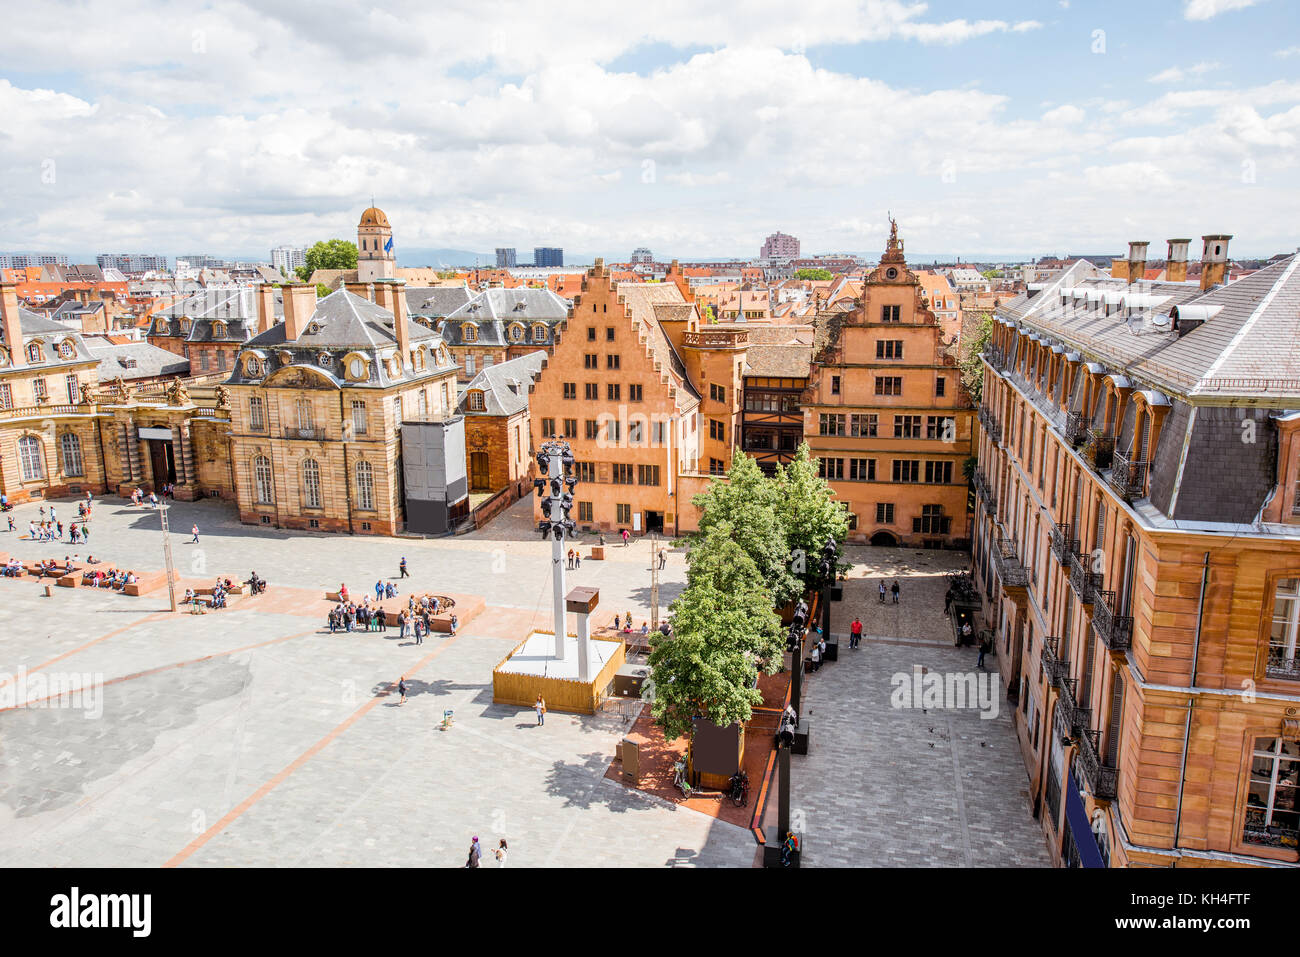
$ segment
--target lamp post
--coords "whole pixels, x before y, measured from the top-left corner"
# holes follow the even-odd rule
[[[822,549],[822,560],[820,568],[822,582],[821,599],[821,628],[823,637],[829,638],[831,631],[831,618],[830,613],[831,591],[836,575],[836,564],[838,556],[838,551],[834,538],[828,538]]]
[[[536,454],[537,465],[545,477],[534,480],[534,486],[543,502],[543,512],[547,517],[539,522],[538,529],[544,538],[550,537],[552,544],[553,598],[555,659],[563,662],[566,631],[566,606],[564,550],[565,539],[574,537],[576,524],[570,517],[573,501],[573,490],[578,480],[573,476],[574,460],[569,444],[553,436],[544,442]]]

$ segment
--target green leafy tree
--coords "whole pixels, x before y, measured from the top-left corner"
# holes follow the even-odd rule
[[[962,385],[976,407],[980,404],[982,397],[983,367],[980,357],[991,337],[993,320],[991,314],[987,312],[968,313],[964,318],[958,362]]]
[[[317,269],[336,269],[349,270],[358,268],[358,251],[355,243],[338,238],[325,241],[318,241],[306,251],[305,258],[305,265],[296,270],[301,281],[307,281]]]
[[[670,607],[673,625],[673,637],[652,636],[650,662],[655,692],[651,711],[654,719],[669,741],[691,734],[695,717],[704,717],[720,727],[748,720],[763,697],[755,686],[759,672],[772,673],[780,666],[784,647],[779,620],[753,561],[734,540],[732,526],[721,521],[693,546],[688,557],[688,586]]]
[[[796,271],[793,277],[797,280],[826,281],[833,279],[833,275],[829,270],[822,268],[804,268]]]
[[[821,550],[829,538],[839,546],[848,534],[848,521],[844,506],[835,499],[835,493],[826,480],[818,474],[818,460],[811,456],[809,447],[806,442],[800,444],[791,462],[786,466],[778,468],[774,479],[777,514],[785,530],[788,551],[794,558],[794,568],[805,588],[819,588],[823,583],[820,576]]]
[[[738,545],[753,562],[776,607],[781,607],[802,593],[802,584],[792,571],[787,537],[777,506],[777,486],[764,475],[754,459],[742,453],[735,456],[726,482],[714,482],[692,500],[701,513],[696,542],[704,541],[715,526],[726,523]]]
[[[333,292],[328,285],[321,283],[317,283],[316,286],[317,294],[318,298],[323,298],[329,295]]]

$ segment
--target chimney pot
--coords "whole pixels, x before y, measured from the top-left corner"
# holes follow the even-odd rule
[[[315,310],[317,296],[316,285],[308,283],[290,283],[283,286],[283,300],[286,342],[296,341],[302,334]]]
[[[257,288],[257,302],[258,320],[257,329],[258,335],[267,331],[275,324],[274,305],[275,287],[269,284],[264,283]]]
[[[1226,281],[1228,257],[1228,244],[1233,236],[1224,234],[1213,234],[1203,236],[1202,270],[1200,284],[1201,291],[1205,291]]]
[[[25,351],[21,327],[17,291],[18,284],[13,282],[0,282],[0,327],[2,327],[5,345],[9,352],[10,368],[17,367],[25,364]]]

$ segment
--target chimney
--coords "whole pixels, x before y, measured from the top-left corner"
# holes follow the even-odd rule
[[[1185,282],[1187,278],[1188,250],[1191,240],[1192,239],[1169,239],[1166,266],[1166,282]]]
[[[1149,243],[1145,241],[1130,241],[1129,246],[1127,280],[1130,284],[1145,279],[1147,252]]]
[[[25,351],[20,322],[19,309],[16,289],[18,284],[13,282],[0,282],[0,318],[2,324],[4,343],[10,354],[10,368],[17,367],[25,364]]]
[[[1202,236],[1204,242],[1200,285],[1201,291],[1207,291],[1211,288],[1226,281],[1227,276],[1228,244],[1232,237],[1231,235],[1218,234]]]
[[[354,281],[343,283],[343,287],[347,292],[367,300],[371,302],[375,302],[375,289],[373,284],[368,282]]]
[[[286,283],[283,287],[283,304],[286,342],[295,341],[301,336],[315,310],[317,294],[315,285],[308,283]]]
[[[275,297],[275,287],[268,283],[264,283],[257,287],[257,308],[258,314],[257,333],[260,334],[270,330],[275,323],[274,305]]]
[[[1125,259],[1116,258],[1112,259],[1111,272],[1112,279],[1129,279],[1129,262]]]
[[[390,308],[394,316],[394,329],[396,337],[398,353],[404,366],[410,362],[410,345],[408,323],[407,303],[404,291],[405,280],[397,279],[381,284],[382,288],[388,289],[391,300],[391,307],[384,308]]]
[[[377,281],[369,286],[368,293],[368,298],[379,307],[390,312],[394,312],[393,299],[393,290],[391,282]]]

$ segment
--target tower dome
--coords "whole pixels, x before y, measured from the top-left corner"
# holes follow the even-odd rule
[[[391,228],[386,214],[380,209],[376,207],[370,207],[365,210],[362,215],[359,223],[359,227],[376,226],[386,228]]]

